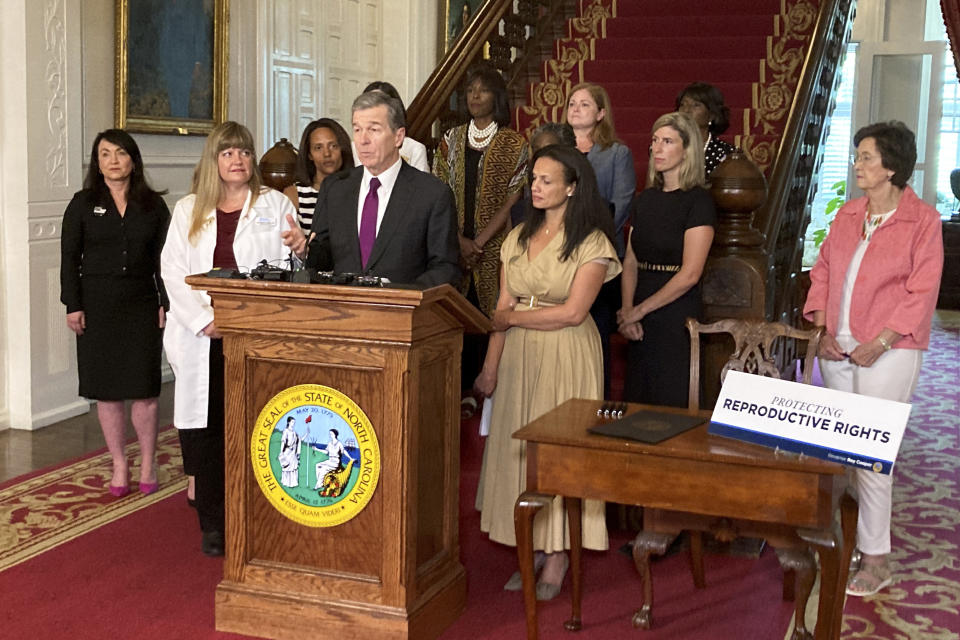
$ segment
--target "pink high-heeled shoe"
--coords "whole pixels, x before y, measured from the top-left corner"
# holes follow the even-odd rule
[[[130,489],[129,485],[119,486],[109,485],[109,490],[110,494],[117,498],[121,498],[126,496],[130,493]]]
[[[139,482],[139,488],[140,492],[145,495],[149,495],[154,493],[158,490],[159,484],[158,482],[149,483]]]

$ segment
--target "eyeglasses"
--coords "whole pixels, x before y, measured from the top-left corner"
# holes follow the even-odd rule
[[[854,165],[858,163],[863,164],[867,164],[871,163],[875,159],[879,159],[880,156],[876,156],[868,154],[852,154],[849,158],[851,165]]]

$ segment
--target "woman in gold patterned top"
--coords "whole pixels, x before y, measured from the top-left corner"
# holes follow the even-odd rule
[[[467,109],[471,118],[469,123],[452,128],[445,134],[435,157],[434,174],[451,186],[457,202],[462,260],[468,269],[469,280],[461,290],[490,317],[496,305],[499,249],[508,226],[510,208],[521,196],[528,155],[527,143],[519,133],[506,127],[510,124],[510,110],[505,82],[498,72],[489,65],[483,64],[472,68],[467,75],[465,92]]]
[[[451,187],[457,203],[461,260],[465,275],[460,292],[487,316],[492,316],[497,302],[500,247],[509,227],[511,206],[521,198],[529,151],[525,139],[517,132],[506,127],[510,124],[510,111],[506,85],[498,71],[488,64],[479,64],[468,71],[465,86],[466,107],[471,119],[468,123],[452,128],[444,135],[435,157],[434,174]],[[486,340],[468,339],[464,341],[462,375],[464,383],[474,378],[484,359]]]
[[[481,511],[481,527],[494,541],[515,546],[513,506],[525,485],[525,444],[511,437],[516,430],[571,398],[602,399],[603,371],[600,336],[589,311],[603,284],[620,273],[621,266],[612,242],[613,224],[608,208],[598,192],[595,175],[586,157],[575,149],[552,144],[535,153],[531,179],[531,206],[525,222],[509,233],[501,250],[502,269],[500,291],[488,353],[474,387],[482,394],[493,397],[493,409],[476,504]],[[548,512],[534,521],[534,548],[538,550],[536,566],[542,569],[537,588],[538,600],[556,597],[569,562],[564,550],[570,545],[561,498],[557,497]],[[583,545],[589,549],[606,550],[608,543],[602,502],[586,500],[583,511]],[[504,587],[514,591],[522,586],[517,572]]]

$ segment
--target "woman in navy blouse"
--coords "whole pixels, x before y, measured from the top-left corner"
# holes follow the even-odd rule
[[[625,253],[624,231],[630,215],[630,204],[636,192],[636,178],[632,154],[629,148],[618,139],[615,130],[612,111],[608,94],[602,86],[590,83],[581,83],[571,88],[564,120],[573,127],[576,137],[577,148],[585,154],[594,171],[601,197],[609,203],[615,227],[614,242],[619,258],[623,260]],[[605,398],[609,391],[610,373],[610,335],[617,331],[616,313],[620,306],[620,281],[619,276],[604,285],[590,312],[600,333],[603,352]]]

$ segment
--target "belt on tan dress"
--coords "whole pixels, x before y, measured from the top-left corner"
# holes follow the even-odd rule
[[[679,272],[682,266],[678,265],[655,264],[644,261],[638,263],[638,270],[647,271],[674,272]]]
[[[558,303],[546,301],[537,296],[520,296],[516,308],[524,307],[528,308],[549,307],[557,306]]]

